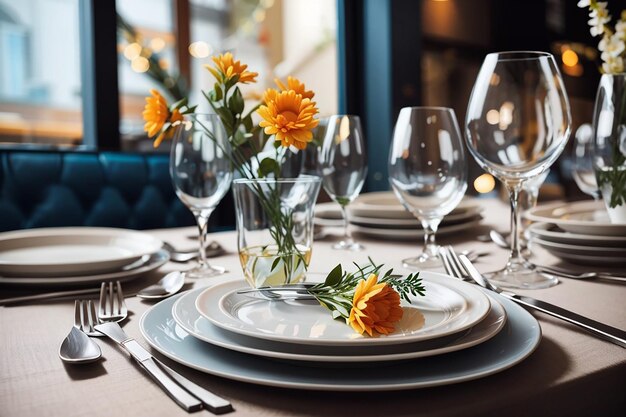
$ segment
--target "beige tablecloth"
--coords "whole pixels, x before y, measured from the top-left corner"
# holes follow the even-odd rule
[[[474,381],[433,388],[394,392],[368,393],[315,392],[266,387],[232,381],[191,370],[155,353],[161,359],[186,376],[232,401],[236,416],[390,416],[413,415],[436,416],[602,416],[626,414],[626,350],[591,336],[575,327],[538,313],[534,314],[542,326],[543,338],[538,348],[528,359],[506,371]],[[67,300],[36,304],[0,308],[0,416],[179,416],[186,415],[122,351],[107,340],[100,339],[104,360],[92,365],[66,366],[57,358],[58,347],[72,325],[73,301]],[[626,329],[626,285],[595,281],[564,280],[551,289],[519,292],[548,301],[619,328]],[[311,270],[317,272],[327,271],[338,262],[364,261],[367,255],[391,266],[400,267],[400,260],[417,252],[419,242],[395,242],[361,238],[368,250],[359,254],[331,250],[331,239],[315,243]],[[482,226],[455,236],[441,237],[440,243],[453,243],[456,248],[487,252],[476,265],[482,271],[494,270],[504,264],[507,252],[490,243],[481,243],[474,239],[492,226],[506,231],[509,217],[507,205],[494,200],[483,200],[485,219]],[[228,254],[210,261],[228,268],[231,279],[240,279],[234,231],[211,235],[227,249]],[[138,328],[139,318],[152,304],[133,297],[126,300],[132,314],[124,326],[126,332],[147,347]],[[153,231],[155,235],[181,248],[193,247],[194,243],[188,236],[194,234],[194,228]],[[170,263],[154,273],[125,285],[126,292],[131,292],[156,280],[166,272],[189,266]],[[535,256],[540,262],[555,263],[559,261],[540,251]],[[24,291],[0,286],[1,296],[18,295]],[[188,288],[210,285],[210,279],[193,282]],[[372,372],[385,372],[384,366],[372,367]]]

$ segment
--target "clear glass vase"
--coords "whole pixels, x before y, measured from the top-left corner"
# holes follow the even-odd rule
[[[626,74],[603,74],[601,79],[596,98],[593,120],[594,154],[593,161],[598,187],[603,197],[610,219],[612,223],[626,223]]]
[[[314,206],[320,189],[320,178],[313,176],[302,176],[297,178],[279,179],[238,179],[233,182],[233,189],[236,212],[236,220],[238,236],[238,248],[240,260],[246,281],[253,287],[294,283],[303,281],[312,256]]]

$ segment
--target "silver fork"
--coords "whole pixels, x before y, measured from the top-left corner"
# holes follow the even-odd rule
[[[101,284],[99,304],[98,315],[98,319],[102,322],[121,322],[127,317],[128,313],[123,294],[120,282],[116,281],[115,283],[111,282],[104,282]]]
[[[597,336],[620,346],[626,349],[626,331],[601,323],[555,305],[539,300],[530,297],[519,295],[509,291],[504,291],[500,288],[492,283],[479,272],[465,256],[458,256],[450,246],[440,249],[441,256],[444,263],[444,267],[447,273],[461,279],[470,279],[475,283],[487,289],[495,292],[527,308],[539,311],[578,326]]]
[[[74,327],[81,331],[89,336],[104,336],[93,328],[98,324],[98,317],[96,314],[95,306],[92,300],[75,300],[75,308]]]

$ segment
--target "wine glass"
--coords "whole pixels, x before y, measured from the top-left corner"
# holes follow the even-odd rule
[[[555,277],[539,273],[530,266],[520,253],[518,197],[524,183],[540,175],[552,165],[563,151],[570,133],[571,121],[569,103],[560,73],[552,55],[544,52],[524,52],[494,53],[487,55],[481,67],[470,98],[466,118],[466,139],[470,152],[482,168],[503,182],[510,195],[512,214],[511,252],[505,268],[490,275],[500,286],[531,289],[549,287],[559,282]]]
[[[199,228],[199,266],[185,272],[186,276],[192,278],[202,278],[224,273],[224,268],[209,265],[206,258],[205,246],[208,222],[210,215],[229,189],[233,177],[230,157],[231,149],[227,135],[222,122],[216,114],[193,115],[190,120],[182,123],[177,128],[171,150],[170,161],[170,174],[177,196],[191,211],[195,217]]]
[[[389,157],[389,180],[394,192],[405,208],[413,214],[422,224],[424,231],[424,247],[422,253],[416,257],[402,260],[405,267],[424,268],[437,267],[443,265],[438,255],[439,251],[435,238],[436,231],[444,216],[451,212],[460,203],[467,187],[467,170],[465,154],[457,120],[453,109],[439,107],[408,107],[401,109],[395,127]]]
[[[575,142],[572,151],[572,175],[577,185],[582,192],[590,196],[595,200],[600,199],[600,194],[595,175],[595,171],[593,167],[593,155],[592,157],[594,143],[593,136],[593,130],[591,124],[583,124],[577,130],[575,136]]]
[[[349,227],[349,215],[347,207],[358,195],[363,185],[367,173],[366,160],[366,152],[360,120],[358,116],[350,115],[333,115],[321,121],[326,127],[318,156],[323,187],[330,197],[341,206],[344,223],[344,238],[332,247],[335,249],[362,250],[363,246],[352,239]]]

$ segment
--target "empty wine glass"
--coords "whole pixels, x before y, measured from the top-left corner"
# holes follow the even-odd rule
[[[199,266],[185,272],[186,276],[192,278],[201,278],[224,273],[224,268],[211,266],[206,260],[205,245],[208,221],[211,214],[229,189],[232,179],[232,166],[229,158],[231,149],[226,132],[222,123],[218,116],[213,114],[193,115],[190,120],[182,123],[177,128],[171,150],[170,163],[170,174],[178,198],[189,208],[196,218],[199,230]]]
[[[453,109],[438,107],[407,107],[400,111],[395,127],[389,157],[389,180],[396,195],[402,203],[422,224],[424,231],[424,250],[419,256],[403,260],[404,267],[428,268],[440,266],[439,249],[436,243],[435,234],[442,219],[456,207],[463,197],[467,186],[467,170],[465,154],[457,120]]]
[[[571,119],[568,99],[560,73],[552,55],[544,52],[501,52],[487,55],[481,67],[470,98],[466,119],[466,140],[471,153],[482,168],[502,181],[510,194],[512,218],[511,253],[505,268],[492,274],[491,278],[501,286],[523,288],[544,288],[559,283],[555,277],[542,274],[530,268],[520,253],[518,197],[524,183],[546,171],[557,159],[565,147],[570,131]]]
[[[360,250],[364,247],[352,239],[349,227],[349,215],[347,207],[358,195],[363,185],[367,173],[366,158],[366,152],[360,120],[358,116],[350,115],[334,115],[321,122],[326,125],[326,127],[318,157],[323,187],[330,197],[341,206],[344,222],[344,239],[332,247],[336,249]]]
[[[592,155],[594,143],[592,126],[589,124],[583,124],[577,130],[575,136],[575,142],[572,148],[572,175],[577,185],[582,192],[590,196],[595,200],[599,199],[600,195],[593,166],[593,157]]]

